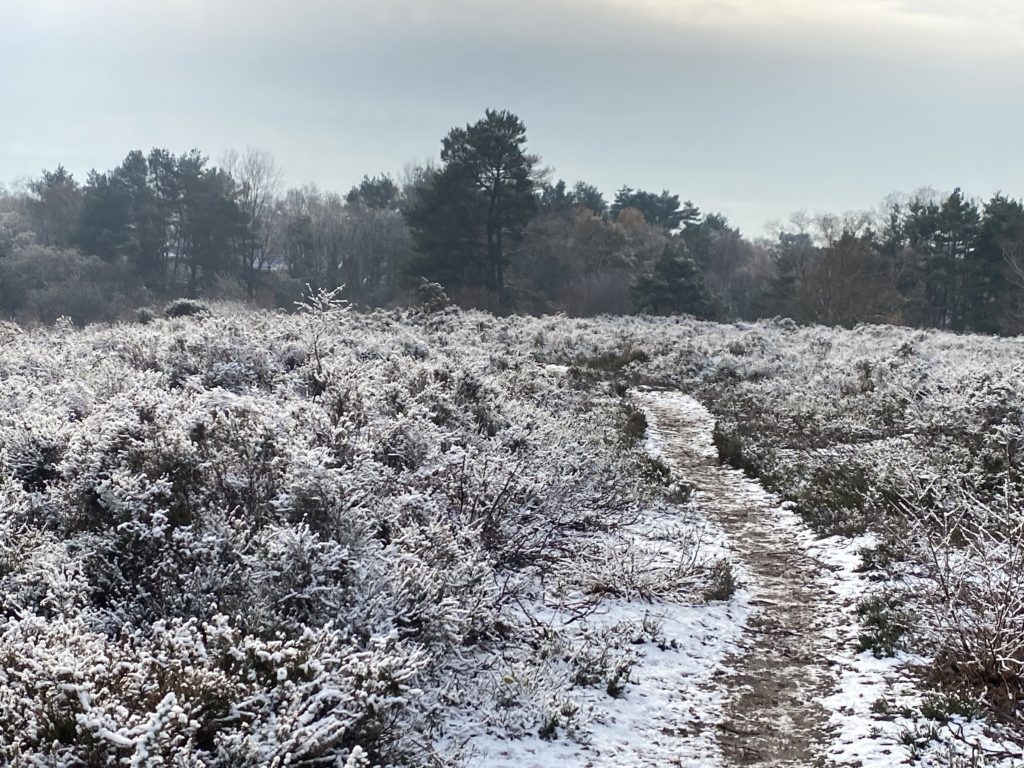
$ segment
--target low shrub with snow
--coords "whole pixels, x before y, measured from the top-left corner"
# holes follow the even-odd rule
[[[164,313],[166,317],[170,318],[194,316],[200,316],[209,314],[209,309],[205,303],[194,299],[182,298],[170,301],[164,308]]]
[[[195,310],[179,302],[161,319],[114,327],[6,329],[0,370],[0,762],[57,765],[420,765],[448,759],[434,747],[456,712],[471,712],[496,733],[584,737],[588,714],[572,691],[586,685],[617,695],[626,687],[637,646],[619,632],[575,634],[538,618],[548,599],[583,610],[608,585],[641,597],[671,588],[700,595],[699,579],[679,567],[651,571],[624,531],[641,510],[669,492],[632,441],[623,441],[619,402],[575,385],[536,353],[531,327],[455,310],[357,315],[326,293],[292,316]]]
[[[0,761],[72,766],[168,762],[219,765],[418,765],[457,760],[467,727],[506,737],[586,738],[595,700],[574,695],[580,688],[621,696],[644,646],[664,644],[656,629],[583,622],[600,600],[728,600],[737,585],[730,564],[699,561],[699,537],[666,513],[663,530],[634,535],[640,510],[675,509],[688,495],[664,465],[639,452],[647,418],[622,398],[635,383],[687,389],[714,412],[719,453],[784,497],[821,533],[876,532],[880,545],[865,559],[881,587],[861,607],[862,645],[881,654],[906,649],[927,653],[947,693],[1019,719],[1022,688],[1022,533],[1024,414],[1021,342],[880,327],[834,330],[774,321],[727,326],[679,318],[499,318],[432,304],[428,310],[360,315],[324,293],[290,316],[223,310],[111,327],[0,329]],[[660,559],[658,542],[672,540],[687,557]]]

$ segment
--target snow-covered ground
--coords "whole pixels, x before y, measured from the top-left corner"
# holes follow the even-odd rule
[[[863,569],[859,550],[873,546],[876,540],[870,534],[854,538],[831,537],[809,541],[808,551],[828,566],[827,576],[846,622],[835,627],[834,635],[839,651],[834,659],[839,673],[834,692],[822,701],[830,713],[830,725],[834,735],[827,751],[829,761],[835,765],[880,768],[917,758],[924,766],[973,765],[972,759],[980,765],[1019,768],[1024,764],[1024,749],[996,726],[982,718],[967,719],[955,716],[945,724],[921,716],[921,705],[930,694],[921,689],[919,670],[927,664],[927,659],[900,650],[892,657],[879,658],[870,650],[857,652],[858,638],[862,630],[856,611],[857,602],[875,590]],[[803,526],[794,514],[787,519],[792,526]]]
[[[915,757],[930,765],[984,764],[1008,768],[1024,765],[1019,746],[993,735],[993,726],[982,719],[955,718],[944,725],[922,719],[919,708],[925,696],[912,670],[926,661],[902,652],[891,658],[877,658],[869,651],[857,651],[861,629],[856,610],[858,602],[872,590],[862,566],[861,551],[876,544],[874,536],[818,538],[792,510],[736,470],[716,465],[712,471],[727,476],[731,482],[716,483],[712,493],[732,492],[733,500],[704,498],[698,484],[696,502],[713,511],[739,502],[748,516],[761,515],[760,525],[743,524],[743,533],[760,535],[761,541],[739,540],[725,542],[741,565],[756,550],[802,549],[807,558],[819,564],[816,576],[825,590],[816,594],[826,600],[815,606],[816,615],[827,618],[816,637],[803,638],[809,644],[824,639],[831,647],[826,663],[834,672],[826,693],[818,702],[827,715],[826,738],[819,747],[827,765],[884,767],[909,762]],[[715,420],[695,399],[678,393],[650,392],[639,398],[649,414],[651,450],[671,461],[686,456],[714,462],[717,455],[710,439]],[[753,597],[754,613],[749,618],[782,610],[778,600],[762,601],[765,585],[758,582],[757,569],[749,566],[744,569],[748,594]],[[795,663],[788,673],[795,687],[809,672]],[[757,719],[766,713],[750,711],[746,731],[757,732]],[[794,600],[801,601],[816,595],[793,584]],[[729,658],[726,665],[742,664],[742,659]],[[735,691],[724,690],[719,699],[735,695]],[[764,652],[756,644],[747,652]],[[776,732],[773,736],[784,742],[785,736]],[[686,480],[685,466],[678,468]],[[720,717],[721,704],[713,712]]]
[[[713,677],[735,644],[746,607],[743,600],[708,606],[645,605],[638,602],[607,601],[588,621],[590,627],[628,621],[657,621],[664,648],[649,643],[642,647],[625,691],[615,698],[600,689],[587,689],[577,697],[591,713],[587,731],[578,742],[563,738],[549,742],[533,735],[515,740],[481,734],[471,740],[477,756],[471,763],[481,766],[518,766],[536,768],[551,766],[710,766],[722,764],[714,728],[720,717],[725,692],[715,684]]]
[[[629,624],[652,628],[645,641],[636,645],[636,659],[622,692],[612,697],[602,688],[581,688],[573,696],[587,713],[585,731],[549,740],[530,733],[514,739],[462,721],[453,742],[468,740],[472,765],[529,768],[603,766],[723,766],[716,730],[729,692],[716,681],[728,657],[737,653],[737,644],[750,613],[750,591],[741,587],[729,599],[705,601],[685,590],[674,596],[671,590],[655,595],[606,596],[596,601],[583,594],[546,594],[525,609],[576,642],[603,629]],[[648,509],[625,529],[609,536],[608,546],[619,549],[625,538],[641,569],[660,568],[705,569],[730,552],[728,539],[720,527],[707,518],[699,503],[689,502],[662,509]],[[663,457],[662,444],[668,437],[650,428],[645,446],[652,456]],[[583,619],[556,609],[563,602],[593,602]],[[741,583],[747,580],[742,570],[736,574]]]

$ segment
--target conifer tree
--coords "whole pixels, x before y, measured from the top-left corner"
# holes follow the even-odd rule
[[[533,175],[535,159],[525,152],[526,130],[521,120],[509,111],[487,110],[484,118],[473,124],[452,129],[444,139],[441,157],[443,165],[421,192],[420,199],[406,213],[420,256],[411,267],[416,275],[439,281],[448,287],[465,286],[483,287],[493,292],[500,302],[506,288],[505,277],[510,258],[509,244],[519,241],[537,209]]]

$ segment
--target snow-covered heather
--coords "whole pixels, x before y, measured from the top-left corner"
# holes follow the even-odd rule
[[[0,763],[19,765],[580,765],[725,765],[769,760],[801,766],[811,751],[835,765],[1020,765],[1020,683],[1024,660],[1024,525],[1020,511],[1024,497],[1024,342],[888,328],[799,328],[784,320],[722,326],[683,318],[496,318],[472,311],[351,313],[325,295],[294,316],[219,307],[212,315],[109,327],[0,328]],[[688,393],[654,398],[635,393],[641,382]],[[753,476],[716,464],[719,453]]]
[[[698,648],[691,638],[736,632],[728,606],[698,606],[711,574],[701,558],[700,523],[626,431],[625,401],[546,367],[533,336],[511,323],[478,313],[356,315],[325,296],[292,317],[222,309],[212,315],[113,327],[0,329],[0,763],[57,765],[425,765],[487,758],[486,742],[556,744],[601,755],[648,745],[637,725],[664,700],[645,705],[635,688],[640,680],[661,678],[651,695],[704,672],[719,646]],[[686,719],[664,712],[674,728]]]
[[[645,508],[640,517],[606,539],[606,559],[596,570],[609,593],[595,597],[590,588],[572,592],[576,575],[586,585],[594,583],[594,563],[576,561],[572,568],[584,567],[586,574],[561,573],[560,584],[524,606],[532,616],[557,629],[584,649],[604,632],[619,636],[625,627],[635,628],[627,634],[629,666],[621,681],[623,690],[610,697],[608,688],[590,687],[579,690],[574,700],[585,715],[585,728],[573,738],[544,738],[528,733],[513,739],[465,719],[452,725],[472,748],[473,764],[484,766],[613,766],[722,765],[715,729],[720,719],[725,690],[713,680],[728,654],[734,652],[749,609],[749,594],[743,589],[729,599],[705,601],[699,587],[709,564],[726,555],[726,538],[714,524],[707,521],[698,505],[686,504],[664,512]]]

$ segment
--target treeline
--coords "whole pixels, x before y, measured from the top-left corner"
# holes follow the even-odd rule
[[[130,152],[117,169],[90,172],[83,184],[60,166],[13,191],[0,192],[0,313],[17,319],[49,321],[66,315],[78,322],[116,319],[131,309],[180,296],[234,299],[290,308],[308,284],[315,289],[344,285],[346,298],[360,306],[386,306],[411,302],[419,280],[441,283],[454,302],[501,312],[632,313],[690,313],[702,318],[729,319],[782,315],[801,322],[847,326],[868,321],[1012,335],[1024,330],[1024,206],[1000,194],[981,204],[958,190],[946,196],[928,192],[891,200],[871,214],[795,216],[771,238],[750,241],[721,214],[704,212],[676,194],[621,187],[610,204],[593,184],[556,180],[527,149],[525,124],[509,111],[489,111],[474,124],[452,129],[443,139],[440,164],[412,167],[398,180],[386,174],[365,177],[344,195],[308,186],[284,190],[274,158],[260,150],[227,153],[216,166],[196,149],[178,156],[164,149]]]

